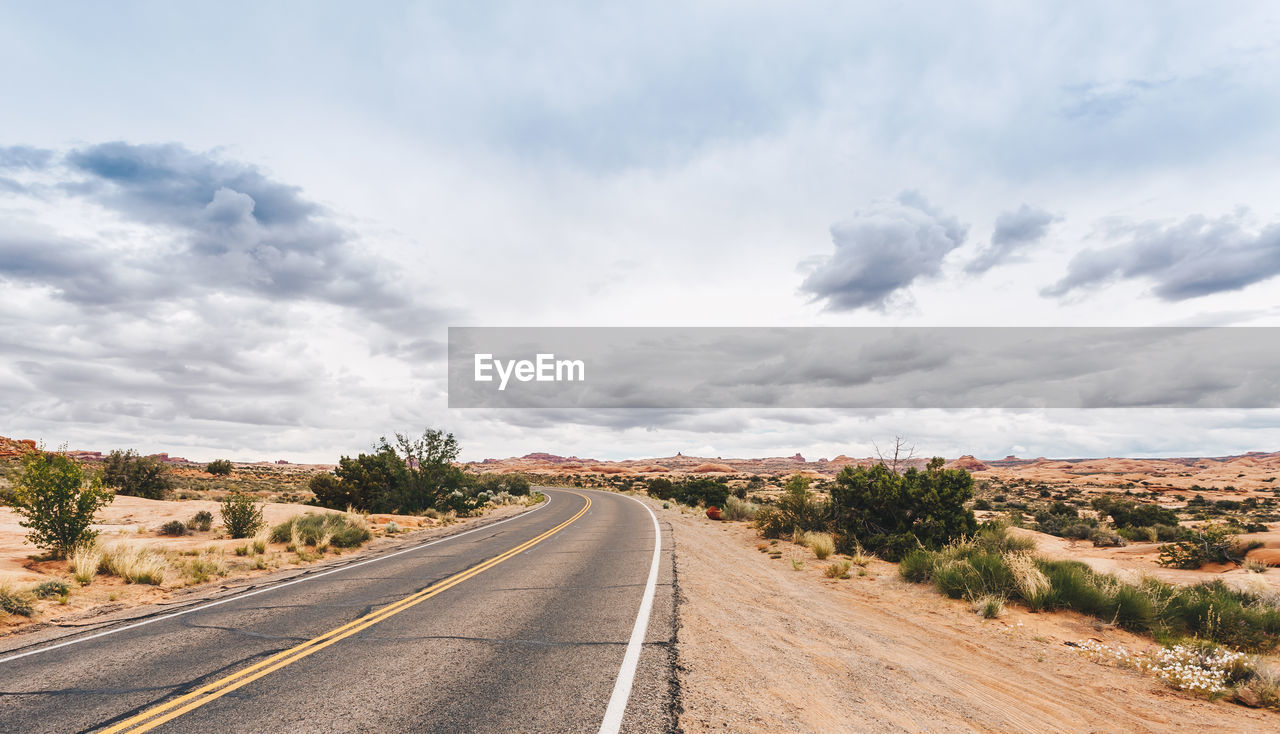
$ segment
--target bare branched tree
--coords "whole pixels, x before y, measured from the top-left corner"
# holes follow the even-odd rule
[[[915,449],[914,445],[907,447],[905,439],[901,436],[895,436],[892,457],[887,459],[884,453],[882,453],[877,444],[873,443],[880,463],[887,466],[896,473],[900,473],[900,465],[904,465],[911,461],[915,456]]]

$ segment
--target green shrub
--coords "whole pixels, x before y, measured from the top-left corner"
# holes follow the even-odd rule
[[[485,473],[477,476],[472,479],[477,491],[493,496],[504,492],[514,496],[525,496],[530,493],[532,485],[529,479],[521,473]]]
[[[1092,499],[1091,506],[1102,516],[1109,516],[1117,528],[1126,528],[1148,527],[1160,524],[1175,526],[1179,523],[1176,512],[1153,503],[1138,503],[1133,500],[1104,495]]]
[[[116,450],[111,452],[104,462],[102,481],[106,486],[114,488],[117,494],[135,496],[150,499],[162,499],[172,486],[168,466],[158,458],[150,456],[140,456],[133,450],[124,451]]]
[[[212,512],[205,510],[201,510],[196,513],[186,523],[187,528],[194,531],[208,531],[212,528],[213,517]]]
[[[23,457],[23,470],[17,481],[13,505],[20,518],[19,524],[28,530],[27,537],[35,546],[51,551],[57,558],[64,558],[77,547],[92,542],[98,533],[90,528],[97,510],[113,501],[113,493],[102,488],[96,478],[85,478],[79,464],[62,454],[37,451]]]
[[[468,514],[479,506],[471,492],[478,492],[469,476],[453,463],[457,459],[460,449],[454,435],[428,428],[420,438],[414,439],[396,433],[394,446],[384,437],[375,445],[373,453],[341,458],[335,471],[336,483],[329,480],[312,480],[325,483],[311,486],[319,505],[336,509],[354,508],[363,511],[412,514],[431,509]]]
[[[45,599],[55,597],[61,597],[69,594],[70,588],[66,583],[60,580],[48,580],[38,584],[32,588],[31,592],[37,599]]]
[[[1092,530],[1090,534],[1090,539],[1095,547],[1120,547],[1126,545],[1124,540],[1117,532],[1101,527],[1097,527]]]
[[[233,467],[232,463],[228,460],[224,459],[219,459],[207,463],[204,470],[209,474],[217,476],[228,476],[232,473]]]
[[[977,525],[972,511],[965,506],[973,494],[973,477],[962,469],[945,469],[942,458],[933,458],[923,472],[911,467],[901,475],[882,463],[869,467],[846,466],[837,476],[831,493],[832,528],[840,540],[840,548],[844,550],[858,543],[889,560],[898,560],[913,548],[922,547],[936,550],[953,540],[974,533]]]
[[[237,491],[229,494],[224,498],[221,507],[221,513],[224,526],[232,538],[245,538],[253,536],[263,525],[263,513],[262,506],[250,496]]]
[[[916,549],[907,553],[899,563],[899,575],[905,580],[915,583],[927,583],[931,581],[936,563],[937,554],[923,549]]]
[[[820,531],[826,529],[829,517],[828,504],[817,498],[809,489],[810,481],[807,477],[796,474],[789,479],[784,488],[784,493],[775,506],[763,508],[758,512],[754,522],[763,535],[768,538],[779,538],[809,531]]]
[[[1159,563],[1164,566],[1188,569],[1197,569],[1208,563],[1234,563],[1242,561],[1246,550],[1239,545],[1237,533],[1228,526],[1215,523],[1209,523],[1191,531],[1187,539],[1160,547]]]
[[[646,489],[647,493],[652,497],[662,500],[671,500],[675,499],[675,485],[669,478],[663,477],[657,477],[649,480]]]
[[[164,523],[157,531],[160,535],[171,536],[184,536],[187,532],[187,528],[186,524],[178,520],[173,520]]]

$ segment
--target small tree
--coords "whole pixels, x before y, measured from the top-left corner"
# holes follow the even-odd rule
[[[233,467],[231,462],[226,459],[219,459],[207,463],[204,470],[211,475],[220,476],[229,476],[232,472]]]
[[[151,499],[162,499],[172,485],[169,475],[168,466],[155,457],[138,455],[133,449],[126,451],[115,450],[111,452],[103,464],[103,483],[115,489],[118,494],[135,496]]]
[[[952,540],[976,531],[974,513],[964,505],[973,497],[973,477],[963,469],[944,469],[944,460],[935,456],[923,471],[911,467],[901,474],[882,462],[868,468],[847,466],[840,472],[831,491],[832,521],[843,551],[859,544],[889,560],[897,560],[913,548],[920,547],[936,550]]]
[[[239,491],[235,491],[226,496],[222,502],[221,511],[224,527],[233,538],[244,538],[253,536],[264,524],[262,506],[251,497]]]
[[[29,529],[28,538],[35,546],[51,551],[58,558],[64,558],[77,547],[92,542],[97,533],[89,528],[98,509],[110,503],[114,496],[110,491],[103,489],[97,477],[85,478],[81,466],[63,454],[38,451],[24,456],[22,473],[18,480],[13,505],[22,518],[19,525]]]
[[[802,532],[825,529],[828,516],[828,504],[815,497],[810,490],[810,479],[797,473],[786,482],[784,493],[775,506],[762,509],[756,516],[755,523],[765,537],[775,538],[788,536],[798,531]]]

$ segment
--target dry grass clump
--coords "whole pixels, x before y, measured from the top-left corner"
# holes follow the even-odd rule
[[[1000,617],[1004,612],[1005,604],[1005,600],[1002,596],[994,595],[986,595],[974,601],[974,611],[986,619],[994,619]]]
[[[183,566],[183,571],[189,584],[197,584],[204,583],[216,577],[227,576],[228,568],[219,550],[209,549],[198,557],[188,561]]]
[[[6,615],[14,614],[29,617],[35,615],[34,597],[30,592],[16,587],[10,580],[6,579],[0,582],[0,610]]]
[[[811,549],[819,560],[824,560],[830,556],[835,550],[835,542],[833,536],[827,533],[813,532],[804,532],[800,537],[800,543]]]
[[[865,575],[865,570],[871,561],[875,559],[874,555],[865,552],[861,545],[855,543],[854,551],[850,556],[850,560],[854,565],[859,566],[862,570],[859,575]]]
[[[760,509],[759,505],[753,503],[743,499],[740,499],[731,495],[726,500],[722,512],[723,519],[731,521],[753,521],[756,517]]]
[[[91,583],[98,573],[103,559],[103,552],[97,545],[83,545],[76,548],[69,557],[68,566],[75,580],[83,586]]]
[[[803,569],[805,565],[805,561],[795,558],[791,558],[791,565],[794,571],[799,571]]]
[[[351,512],[340,514],[318,514],[309,512],[276,525],[271,531],[270,537],[273,542],[287,542],[290,552],[297,552],[304,546],[324,546],[319,551],[330,546],[338,548],[358,547],[372,538],[372,532],[366,519],[363,515]]]
[[[102,548],[102,559],[99,566],[99,572],[119,577],[127,583],[142,583],[159,586],[163,583],[168,564],[163,556],[148,547],[130,545],[126,543],[116,543]]]
[[[829,578],[838,579],[845,579],[849,578],[849,572],[851,568],[850,562],[845,560],[841,560],[828,565],[824,570],[824,575]]]
[[[1014,583],[1022,597],[1034,606],[1043,600],[1050,590],[1051,586],[1049,579],[1038,567],[1035,560],[1029,553],[1005,553],[1005,563],[1012,575]]]

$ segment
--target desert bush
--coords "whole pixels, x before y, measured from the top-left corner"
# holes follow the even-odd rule
[[[902,579],[915,583],[927,583],[931,581],[939,554],[922,549],[917,549],[907,553],[899,563],[898,571]]]
[[[232,463],[228,460],[224,459],[219,459],[207,463],[204,470],[209,474],[217,476],[228,476],[232,473],[233,467]]]
[[[158,458],[149,456],[144,457],[131,450],[125,451],[116,450],[111,452],[104,462],[102,480],[106,486],[114,488],[116,493],[150,499],[162,499],[172,487],[168,466]]]
[[[290,543],[299,547],[303,545],[317,547],[323,544],[341,548],[356,547],[371,539],[372,534],[364,518],[353,513],[333,514],[309,513],[297,516],[277,525],[272,529],[270,538],[274,542]]]
[[[1159,564],[1166,566],[1187,569],[1197,569],[1208,563],[1232,563],[1242,561],[1247,549],[1240,546],[1237,533],[1229,526],[1216,523],[1208,523],[1189,532],[1187,539],[1175,543],[1160,546]]]
[[[188,530],[187,525],[181,521],[177,520],[173,520],[164,523],[157,531],[160,535],[171,536],[182,536],[186,534]]]
[[[793,571],[799,571],[803,569],[806,563],[802,560],[797,558],[793,558],[790,560]]]
[[[675,485],[669,478],[663,477],[657,477],[649,480],[646,489],[647,493],[652,497],[662,500],[671,500],[675,499]]]
[[[1118,535],[1126,541],[1142,543],[1145,542],[1156,542],[1158,539],[1158,533],[1154,527],[1121,527],[1116,530]]]
[[[34,597],[29,593],[16,588],[7,580],[0,583],[0,611],[10,614],[32,617],[35,613]]]
[[[80,545],[72,552],[69,558],[69,569],[72,573],[75,580],[82,585],[90,584],[98,572],[102,561],[102,552],[98,547],[91,545]]]
[[[336,509],[354,508],[363,511],[413,514],[430,508],[468,514],[478,507],[474,494],[480,491],[466,473],[453,464],[461,450],[454,436],[439,430],[427,429],[420,438],[415,439],[396,433],[394,445],[381,437],[373,453],[341,458],[335,472],[337,481],[318,493],[313,485],[317,504]]]
[[[1133,527],[1148,527],[1160,524],[1172,526],[1178,525],[1178,518],[1176,512],[1153,503],[1139,503],[1133,500],[1104,495],[1092,499],[1091,506],[1102,516],[1109,516],[1117,528]]]
[[[1270,565],[1263,561],[1251,560],[1245,560],[1244,567],[1250,572],[1259,574],[1267,572],[1270,568]]]
[[[237,491],[231,493],[224,498],[221,507],[221,514],[224,526],[232,538],[245,538],[253,536],[263,525],[263,512],[261,504],[249,496]]]
[[[973,494],[973,477],[964,470],[943,468],[944,460],[934,457],[923,472],[911,467],[901,475],[882,463],[869,467],[846,466],[837,476],[831,492],[832,529],[838,536],[841,550],[851,548],[856,542],[888,560],[898,560],[913,548],[922,547],[937,550],[952,540],[973,533],[977,527],[973,512],[965,506]]]
[[[153,585],[162,585],[168,565],[163,556],[148,548],[120,542],[102,548],[102,558],[99,569],[100,572],[119,577],[127,583],[141,583]]]
[[[31,593],[38,599],[66,596],[70,590],[68,584],[60,580],[47,580],[36,585],[31,589]]]
[[[687,505],[723,508],[730,496],[730,491],[727,485],[723,481],[702,477],[697,477],[684,480],[673,485],[670,497],[659,497],[659,499],[672,499]]]
[[[1100,573],[1077,561],[1034,560],[1034,570],[1026,563],[1030,557],[1021,552],[999,553],[982,547],[972,539],[937,552],[920,549],[909,553],[899,565],[899,574],[907,581],[932,584],[949,597],[975,600],[991,594],[1022,602],[1034,610],[1064,609],[1080,612],[1137,632],[1173,637],[1195,637],[1243,650],[1271,650],[1280,639],[1280,609],[1273,594],[1235,590],[1220,581],[1181,587],[1150,578],[1128,584],[1112,575]]]
[[[725,505],[722,509],[722,515],[725,520],[736,521],[753,521],[756,517],[760,509],[758,505],[736,497],[732,496],[726,499]]]
[[[62,454],[37,451],[23,457],[23,470],[16,483],[13,506],[21,518],[18,524],[28,529],[27,538],[36,546],[50,551],[55,557],[64,558],[76,548],[92,542],[97,534],[90,526],[98,509],[112,501],[114,494],[102,488],[96,478],[85,478],[79,464]]]
[[[485,473],[477,476],[472,480],[478,490],[486,493],[491,496],[504,493],[514,496],[527,496],[531,490],[532,485],[530,481],[525,475],[517,473]]]
[[[838,579],[845,579],[849,578],[849,572],[851,568],[851,564],[847,561],[841,560],[829,564],[824,570],[824,575],[829,578]]]
[[[770,538],[784,537],[800,532],[825,530],[828,522],[828,504],[817,498],[809,489],[810,479],[801,475],[794,475],[787,482],[782,496],[774,507],[761,508],[754,522],[764,536]]]
[[[187,528],[194,531],[208,531],[212,528],[213,517],[212,512],[205,510],[201,510],[196,513],[186,523]]]
[[[806,532],[800,538],[801,544],[812,550],[818,560],[824,560],[830,556],[835,550],[834,538],[830,534],[826,533]]]
[[[265,531],[261,531],[255,535],[250,544],[251,550],[256,554],[260,555],[266,552],[268,543],[271,535]]]
[[[1116,532],[1103,527],[1096,527],[1091,532],[1089,537],[1095,547],[1120,547],[1126,544],[1124,539]]]

